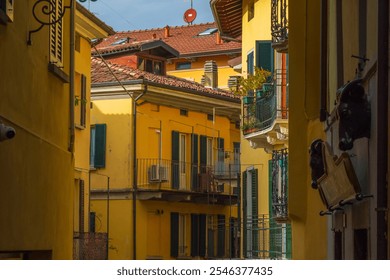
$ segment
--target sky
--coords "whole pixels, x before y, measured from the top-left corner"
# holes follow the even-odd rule
[[[99,18],[116,31],[121,31],[145,29],[161,28],[167,25],[172,26],[188,25],[183,19],[184,12],[191,8],[191,0],[97,0],[95,1],[87,0],[82,4]],[[211,0],[192,0],[192,7],[196,10],[197,15],[193,23],[196,24],[210,22],[214,21],[209,2]]]

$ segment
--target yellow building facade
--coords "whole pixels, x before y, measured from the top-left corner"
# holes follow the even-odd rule
[[[12,7],[3,5],[10,5],[9,1],[1,1],[0,48],[1,55],[0,112],[1,123],[16,130],[13,138],[0,143],[1,208],[0,221],[0,255],[4,258],[43,259],[72,259],[73,218],[72,213],[73,190],[69,187],[73,185],[73,158],[70,149],[70,105],[68,77],[70,73],[69,43],[70,33],[70,10],[67,9],[63,20],[54,26],[62,29],[63,45],[58,41],[50,47],[49,35],[53,35],[54,27],[45,26],[39,32],[33,32],[41,25],[34,19],[33,15],[43,16],[33,8],[35,1],[11,1]]]
[[[203,87],[183,79],[161,76],[110,63],[105,64],[101,61],[95,61],[94,80],[92,89],[91,134],[93,139],[91,147],[92,159],[96,170],[91,172],[91,211],[95,219],[94,227],[96,232],[107,231],[109,236],[109,259],[204,259],[238,257],[237,210],[237,177],[239,162],[240,135],[236,123],[240,108],[239,100],[228,92]],[[107,65],[121,82],[122,87],[108,70]]]
[[[227,40],[233,40],[239,37],[242,41],[242,76],[245,78],[256,75],[255,70],[257,68],[268,71],[269,75],[261,88],[251,89],[244,93],[242,100],[241,139],[242,153],[241,162],[242,182],[241,205],[243,243],[242,257],[247,258],[291,258],[291,230],[287,215],[287,198],[288,118],[288,113],[287,55],[285,50],[278,52],[274,50],[275,44],[272,34],[272,15],[275,8],[275,1],[222,1],[217,0],[210,2],[221,36]],[[287,12],[286,7],[279,6],[277,13],[282,10]],[[230,12],[226,14],[227,6]]]
[[[0,92],[1,150],[1,176],[4,180],[1,186],[1,208],[3,213],[0,217],[1,231],[0,258],[11,259],[72,259],[74,255],[74,232],[80,230],[73,225],[79,225],[81,213],[75,214],[74,203],[80,202],[74,198],[78,193],[72,188],[75,184],[75,166],[82,166],[80,152],[83,148],[80,142],[84,142],[89,151],[89,129],[85,139],[79,133],[74,131],[74,91],[80,92],[80,80],[77,73],[82,73],[90,77],[90,38],[106,35],[108,28],[99,21],[74,1],[52,1],[55,8],[49,16],[41,14],[42,8],[48,7],[48,3],[33,1],[24,3],[13,1],[1,1],[0,10],[1,63],[8,67],[2,67]],[[76,55],[71,49],[73,43],[76,47]],[[35,17],[47,24],[42,26]],[[76,40],[72,35],[77,28]]]

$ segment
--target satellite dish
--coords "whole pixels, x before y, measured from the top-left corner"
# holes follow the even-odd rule
[[[197,13],[195,9],[191,8],[187,10],[186,10],[184,14],[183,18],[186,23],[191,23],[195,20]]]

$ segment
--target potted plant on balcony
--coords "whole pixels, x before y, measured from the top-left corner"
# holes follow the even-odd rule
[[[253,102],[253,98],[256,92],[261,90],[263,86],[263,84],[268,82],[271,75],[271,73],[261,68],[255,67],[255,70],[253,75],[249,75],[245,78],[241,77],[238,82],[238,86],[234,91],[235,94],[245,97],[253,97],[251,98],[243,98],[244,105],[245,104],[249,104]],[[244,103],[247,102],[249,103]]]

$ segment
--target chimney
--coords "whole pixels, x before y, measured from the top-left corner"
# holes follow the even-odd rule
[[[157,37],[156,33],[153,33],[152,36],[153,39],[156,39]]]
[[[168,25],[164,27],[164,38],[168,38],[170,35],[170,28]]]
[[[204,66],[204,85],[207,87],[213,88],[217,88],[218,86],[218,72],[217,65],[215,61],[206,61],[206,62]]]
[[[219,32],[216,32],[216,44],[218,45],[222,44],[222,40]]]

